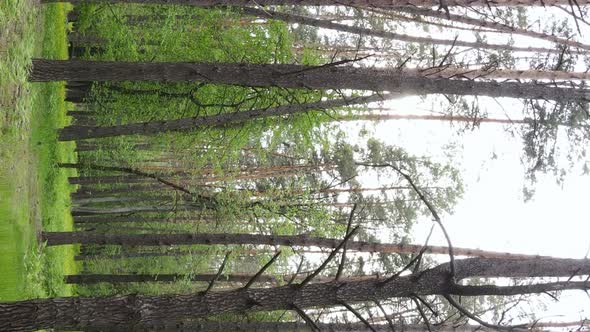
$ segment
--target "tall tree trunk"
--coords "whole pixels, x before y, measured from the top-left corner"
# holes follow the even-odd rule
[[[411,332],[422,332],[430,330],[434,332],[495,332],[498,330],[484,327],[480,325],[470,325],[466,324],[457,326],[438,325],[434,326],[430,326],[414,324],[397,324],[393,325],[394,330],[389,324],[372,324],[372,329],[370,329],[363,323],[317,323],[318,328],[322,331],[327,332],[390,332],[394,331]],[[205,331],[210,332],[225,332],[229,331],[252,332],[307,332],[311,331],[310,326],[304,323],[289,322],[214,322],[199,321],[190,324],[190,331],[195,332]],[[549,326],[545,323],[540,322],[536,324],[531,324],[531,332],[537,331],[540,332],[547,331],[542,328]],[[582,325],[581,322],[572,322],[566,327],[576,328]]]
[[[82,103],[86,101],[87,97],[91,90],[92,82],[68,82],[66,85],[66,95],[65,100],[70,102],[77,103]]]
[[[440,45],[464,47],[479,49],[488,49],[521,52],[562,53],[562,51],[558,49],[538,47],[521,47],[499,44],[493,44],[481,42],[470,42],[458,40],[450,40],[413,36],[402,34],[381,30],[364,28],[322,20],[300,15],[277,12],[266,9],[261,9],[245,7],[241,10],[246,14],[271,19],[280,20],[289,23],[294,23],[332,30],[346,32],[364,36],[372,36],[387,39],[407,42]]]
[[[190,81],[247,86],[322,89],[342,89],[388,91],[404,94],[420,95],[440,93],[444,94],[471,95],[567,101],[588,101],[589,89],[554,87],[533,83],[505,82],[487,82],[468,80],[440,79],[402,75],[402,71],[396,69],[368,68],[330,65],[312,66],[281,64],[213,63],[143,63],[69,60],[48,60],[34,59],[30,80],[35,81],[72,80],[121,81],[133,80],[150,81]]]
[[[238,244],[300,246],[312,246],[326,248],[336,248],[342,240],[298,235],[291,236],[285,235],[223,234],[105,234],[90,232],[43,232],[42,237],[48,246],[71,244],[127,245],[132,246],[156,246],[202,244],[213,245],[223,245]],[[362,252],[402,253],[407,254],[420,252],[423,246],[412,244],[389,244],[359,241],[349,241],[346,249]],[[506,253],[464,248],[453,248],[455,255],[478,256],[492,258],[531,258],[536,256]],[[428,246],[425,253],[436,254],[448,254],[448,248],[440,246]]]
[[[112,215],[129,214],[145,212],[163,212],[186,211],[198,211],[206,208],[202,205],[182,204],[177,204],[179,205],[165,206],[137,206],[129,207],[107,208],[94,208],[76,207],[72,208],[72,216],[82,216],[105,215]]]
[[[171,274],[129,274],[125,275],[103,274],[81,274],[77,275],[65,275],[65,282],[68,284],[85,284],[108,283],[120,283],[143,282],[174,282],[180,280],[184,280],[209,282],[216,277],[216,274],[199,274],[193,275]],[[219,277],[218,281],[235,282],[245,283],[252,279],[253,275],[245,274],[233,274],[231,275],[223,275]],[[271,275],[263,275],[256,278],[257,282],[266,283],[278,283],[279,279]]]
[[[424,115],[402,114],[376,113],[362,113],[357,115],[347,116],[343,118],[338,118],[339,121],[376,121],[399,120],[423,120],[438,121],[461,122],[467,122],[475,124],[486,123],[515,124],[531,124],[534,122],[524,119],[513,119],[485,118],[475,118],[467,116],[449,115]]]
[[[154,181],[148,178],[144,178],[134,175],[123,175],[121,176],[85,176],[69,177],[68,180],[70,184],[88,185],[111,184],[143,184],[152,182]]]
[[[420,7],[435,7],[440,5],[439,0],[330,0],[258,0],[254,1],[250,0],[67,0],[73,4],[92,3],[129,3],[152,4],[171,4],[201,6],[241,6],[258,5],[262,6],[279,5],[297,5],[306,6],[329,5],[341,5],[357,7],[362,7],[367,6],[388,8],[393,7],[419,6]],[[571,3],[566,0],[499,0],[495,1],[475,0],[446,0],[445,6],[477,7],[494,6],[555,6],[562,5],[569,6]],[[64,0],[41,0],[42,3],[67,2]],[[586,5],[590,3],[590,0],[578,0],[577,5]]]
[[[168,218],[149,216],[151,217],[143,216],[140,217],[136,216],[124,216],[79,216],[73,220],[78,224],[93,224],[116,223],[161,223],[176,224],[207,223],[213,223],[221,221],[215,217],[210,217],[206,218],[200,215],[194,216],[176,216]]]
[[[108,197],[120,195],[131,195],[149,193],[153,193],[157,190],[158,193],[163,194],[171,194],[171,191],[165,189],[172,189],[163,185],[159,183],[154,183],[152,184],[144,184],[130,185],[122,188],[118,188],[96,189],[98,190],[91,189],[81,188],[71,194],[72,199],[80,199],[91,198]]]
[[[318,194],[324,194],[351,193],[357,193],[377,191],[404,190],[413,190],[412,186],[391,186],[389,187],[363,187],[341,188],[324,188],[316,190],[309,191],[305,190],[290,191],[290,194],[311,194],[309,195]],[[258,190],[240,189],[243,191],[249,192],[252,197],[263,197],[275,194],[273,191],[269,191],[262,189]],[[421,189],[443,189],[440,187],[424,187]]]
[[[488,29],[492,29],[501,32],[515,34],[539,39],[563,45],[590,50],[590,45],[557,36],[521,28],[512,25],[508,25],[497,22],[474,18],[464,15],[459,15],[446,12],[438,11],[426,8],[410,7],[399,7],[394,10],[415,15],[433,17]],[[389,12],[379,9],[366,8],[369,10],[388,15]]]
[[[108,40],[102,37],[100,37],[92,35],[86,35],[79,33],[75,33],[71,32],[73,33],[69,33],[67,37],[69,42],[78,46],[88,46],[92,45],[94,46],[98,45],[103,46],[107,44]]]
[[[527,118],[523,119],[519,119],[483,118],[476,118],[467,116],[449,115],[414,115],[410,114],[406,115],[401,114],[375,113],[361,113],[361,114],[350,116],[346,116],[337,120],[342,121],[376,121],[399,120],[417,120],[438,121],[461,122],[467,122],[476,125],[483,123],[494,123],[514,125],[515,124],[536,125],[540,125],[544,124],[544,121]],[[561,123],[556,123],[561,126],[578,127],[588,128],[588,125],[574,125],[563,122]]]
[[[83,254],[77,255],[73,258],[78,261],[89,259],[104,260],[130,259],[138,258],[138,259],[150,257],[183,256],[196,255],[200,252],[205,252],[210,249],[204,248],[192,248],[189,250],[173,249],[169,249],[165,251],[157,252],[128,252],[114,255],[110,254],[103,254],[99,253],[95,254]],[[271,254],[275,252],[270,249],[240,249],[240,255],[245,256],[254,256],[264,254]],[[297,250],[297,254],[325,254],[326,250]]]
[[[175,131],[192,130],[210,127],[224,127],[231,124],[241,123],[262,118],[290,115],[303,113],[314,110],[323,110],[350,105],[366,103],[387,99],[387,96],[374,95],[367,97],[354,97],[303,104],[294,104],[278,106],[273,108],[268,108],[228,113],[216,115],[196,117],[173,120],[155,121],[107,127],[70,126],[63,129],[60,133],[60,140],[65,141],[138,134],[145,135],[153,135],[165,132]]]
[[[491,69],[468,68],[464,68],[449,66],[443,66],[423,69],[418,67],[414,69],[404,68],[402,71],[404,75],[413,76],[420,76],[432,78],[440,78],[481,79],[497,79],[520,80],[535,80],[558,81],[590,80],[590,73],[586,72],[573,72],[545,70],[514,70],[490,68]]]
[[[28,331],[42,329],[85,330],[90,328],[111,331],[125,331],[141,329],[182,328],[187,319],[200,319],[222,314],[282,310],[292,310],[294,306],[301,309],[340,305],[344,303],[367,302],[392,298],[439,294],[467,296],[488,295],[513,295],[571,289],[587,288],[589,284],[580,282],[562,282],[516,286],[463,286],[452,281],[449,264],[443,264],[421,272],[417,275],[401,276],[384,283],[379,279],[352,281],[336,281],[321,283],[308,283],[300,287],[291,285],[272,288],[250,288],[219,292],[211,292],[183,295],[127,295],[121,296],[50,298],[0,304],[0,331]],[[589,260],[561,259],[542,259],[510,260],[474,258],[454,261],[454,279],[458,282],[464,279],[477,277],[486,278],[500,277],[505,278],[562,277],[590,274],[590,264]]]
[[[80,274],[78,275],[65,275],[65,282],[69,284],[85,284],[108,283],[154,282],[173,282],[181,280],[186,280],[198,282],[210,282],[217,274],[197,274],[193,275],[175,274],[127,274],[123,275],[107,274]],[[277,285],[280,283],[285,283],[293,279],[300,282],[305,276],[303,273],[299,275],[287,275],[278,277],[271,275],[260,275],[255,279],[257,283],[271,283]],[[229,275],[222,275],[216,280],[220,282],[231,282],[246,283],[251,280],[254,276],[253,274],[231,274]],[[335,277],[325,276],[314,278],[315,282],[327,282],[332,281]],[[374,279],[378,276],[366,276],[362,277],[355,277],[341,280],[346,280],[350,281],[357,280]]]
[[[162,202],[166,201],[173,202],[176,198],[172,196],[167,197],[163,196],[134,195],[131,196],[123,197],[116,196],[104,197],[94,197],[75,199],[73,200],[73,204],[77,206],[85,206],[104,203],[114,203],[127,202],[126,205],[130,205],[129,202]]]

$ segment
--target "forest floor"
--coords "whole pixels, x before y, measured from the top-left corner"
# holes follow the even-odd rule
[[[64,101],[65,87],[62,82],[35,84],[26,82],[32,57],[67,59],[66,14],[69,9],[67,4],[54,4],[41,6],[33,0],[16,0],[12,1],[0,1],[0,99],[0,253],[0,301],[39,297],[72,295],[73,289],[63,282],[63,275],[77,272],[73,257],[77,248],[70,246],[47,248],[38,240],[40,231],[66,231],[74,228],[70,212],[70,193],[73,189],[66,180],[75,173],[71,170],[62,170],[57,167],[57,162],[72,162],[76,160],[73,144],[57,143],[56,129],[67,124],[67,106]]]

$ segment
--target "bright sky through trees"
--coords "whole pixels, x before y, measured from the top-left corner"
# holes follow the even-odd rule
[[[505,125],[484,123],[472,130],[467,130],[459,136],[456,131],[466,123],[449,123],[445,121],[384,121],[373,124],[366,122],[347,123],[350,138],[357,136],[362,127],[373,128],[377,138],[406,147],[410,153],[445,157],[441,154],[449,143],[456,144],[453,161],[460,170],[465,184],[465,193],[455,208],[454,214],[444,216],[443,220],[455,246],[516,253],[545,255],[568,258],[584,258],[590,250],[590,224],[587,211],[589,203],[587,191],[590,186],[590,177],[577,172],[568,175],[561,187],[551,175],[540,176],[536,186],[536,193],[530,201],[525,203],[522,190],[525,183],[523,179],[524,170],[521,161],[523,147],[520,138],[509,135]],[[564,292],[562,300],[556,303],[548,297],[544,301],[548,306],[547,315],[560,315],[548,320],[578,320],[590,314],[585,308],[590,307],[590,299],[582,292]],[[389,102],[391,113],[415,113],[416,97]],[[429,218],[424,218],[414,227],[413,240],[417,243],[425,238],[432,224]],[[441,231],[436,230],[431,240],[432,245],[447,245]],[[443,262],[447,256],[439,256]]]

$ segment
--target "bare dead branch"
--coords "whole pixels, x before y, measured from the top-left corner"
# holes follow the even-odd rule
[[[405,271],[407,270],[415,263],[420,259],[426,250],[427,246],[424,246],[416,256],[411,259],[409,263],[400,270],[393,275],[379,283],[379,286],[384,286],[388,283],[397,278]]]
[[[412,270],[412,274],[418,274],[418,271],[419,273],[421,267],[422,259],[424,256],[423,254],[421,257],[420,256],[414,265],[414,266]],[[425,241],[424,247],[428,247],[428,245],[429,241],[434,229],[435,224],[432,224],[429,232]]]
[[[406,266],[396,273],[390,277],[380,283],[379,286],[383,286],[395,279],[399,277],[403,272],[409,269],[412,265],[416,264],[416,268],[414,269],[414,273],[416,273],[419,267],[419,262],[424,254],[428,247],[428,243],[433,230],[433,226],[431,228],[424,245],[417,255],[413,258],[410,261]]]
[[[259,271],[253,276],[243,288],[243,289],[247,289],[255,282],[257,278],[265,272],[276,260],[280,255],[282,251],[278,251]]]
[[[309,326],[311,330],[315,332],[319,332],[321,331],[320,329],[314,321],[300,308],[296,305],[292,303],[292,307],[305,322]]]
[[[390,328],[391,328],[392,332],[396,332],[395,325],[391,319],[387,314],[385,310],[379,301],[375,301],[375,302],[377,306],[383,314],[383,316],[386,320]]]
[[[445,63],[451,54],[456,42],[457,42],[458,36],[459,35],[456,35],[451,46],[448,51],[444,56],[442,60],[440,61],[439,66],[440,67],[442,67]]]
[[[338,267],[337,274],[336,272],[335,280],[339,280],[341,276],[344,266],[346,259],[346,245],[344,245],[342,251],[341,261]],[[346,234],[347,235],[349,234],[354,216],[354,214],[358,206],[357,202],[353,206],[349,216],[347,225]]]
[[[372,331],[375,332],[377,332],[373,326],[365,319],[364,319],[360,313],[359,313],[353,308],[345,302],[341,302],[342,305],[348,310],[352,313],[365,325]]]
[[[227,252],[219,268],[217,273],[213,279],[210,282],[207,288],[204,293],[206,294],[207,293],[213,288],[214,284],[219,278],[221,275],[223,271],[227,261],[231,252]]]
[[[339,245],[332,251],[328,257],[322,264],[322,265],[311,274],[304,279],[299,285],[298,283],[298,287],[302,287],[306,285],[308,283],[322,271],[333,258],[336,254],[346,243],[359,229],[359,226],[357,226],[348,234],[345,237]]]
[[[435,208],[434,207],[414,182],[410,176],[395,166],[390,164],[390,167],[397,171],[403,177],[407,180],[410,185],[415,191],[419,197],[425,204],[432,215],[435,221],[439,226],[443,232],[447,242],[448,246],[450,262],[450,276],[452,280],[454,280],[455,274],[455,267],[453,247],[449,236]]]
[[[428,318],[421,307],[420,302],[414,297],[411,298],[415,305],[427,328],[429,332],[433,332],[432,331],[431,325]]]
[[[287,285],[291,285],[295,280],[300,273],[301,273],[301,269],[302,269],[305,258],[304,255],[301,255],[301,259],[296,270],[296,271],[288,282]]]
[[[475,321],[481,325],[488,328],[496,330],[509,331],[526,331],[522,327],[516,326],[503,326],[499,325],[491,324],[481,319],[466,309],[449,295],[448,294],[444,294],[445,299],[454,307],[461,313],[467,317]]]
[[[547,291],[542,293],[552,298],[555,302],[559,302],[559,300],[556,296],[552,294]]]
[[[425,300],[421,297],[417,295],[414,295],[414,299],[415,298],[426,307],[427,307],[430,312],[431,312],[433,316],[438,317],[439,315],[437,311],[435,310],[434,309],[431,304],[430,304]]]

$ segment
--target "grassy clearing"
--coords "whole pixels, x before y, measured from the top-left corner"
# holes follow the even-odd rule
[[[26,253],[34,253],[35,231],[31,224],[34,217],[31,213],[34,209],[30,188],[36,185],[30,173],[33,160],[29,147],[30,122],[32,105],[31,86],[26,81],[29,61],[34,51],[36,28],[33,18],[38,14],[32,1],[1,1],[0,6],[0,41],[0,173],[0,253],[0,294],[0,299],[16,299],[26,292],[23,277],[26,273],[26,266],[31,264],[24,264],[31,256]]]
[[[67,59],[66,24],[67,5],[57,4],[39,7],[31,0],[0,2],[0,16],[9,18],[0,24],[0,35],[9,37],[0,40],[0,96],[1,115],[0,124],[0,222],[0,273],[0,300],[14,300],[26,298],[73,294],[72,290],[62,282],[63,274],[76,272],[76,268],[73,263],[74,247],[44,248],[38,245],[37,237],[40,230],[71,230],[73,225],[69,212],[70,205],[69,196],[71,190],[66,178],[72,171],[61,170],[55,166],[58,161],[71,162],[75,160],[74,145],[58,143],[56,137],[56,129],[67,124],[64,83],[31,84],[26,81],[29,63],[32,56]]]

